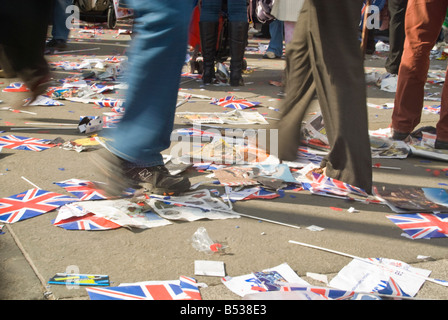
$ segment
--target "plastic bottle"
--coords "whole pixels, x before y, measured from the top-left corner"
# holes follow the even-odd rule
[[[192,237],[192,246],[199,251],[207,253],[213,253],[222,251],[224,248],[221,244],[212,240],[209,236],[206,229],[203,227],[199,227]]]

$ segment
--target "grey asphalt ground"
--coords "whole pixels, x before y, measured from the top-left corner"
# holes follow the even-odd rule
[[[0,277],[1,281],[0,300],[89,300],[87,293],[83,287],[73,289],[46,283],[55,274],[76,268],[80,273],[109,275],[112,285],[152,280],[176,280],[181,275],[192,276],[205,285],[200,289],[203,300],[240,300],[241,298],[226,288],[218,277],[194,276],[194,260],[216,260],[225,262],[226,276],[238,276],[287,263],[300,277],[316,285],[323,285],[306,276],[307,272],[323,274],[331,278],[352,260],[345,256],[292,244],[289,240],[302,242],[361,257],[381,257],[399,260],[414,266],[431,270],[431,277],[448,280],[448,240],[444,238],[425,240],[411,240],[402,236],[402,231],[385,217],[395,213],[384,205],[369,204],[313,195],[306,191],[286,191],[285,196],[271,200],[255,200],[235,202],[233,210],[262,219],[243,217],[237,219],[178,222],[168,226],[142,230],[122,228],[104,231],[68,231],[50,224],[57,215],[56,211],[11,224],[5,224],[0,239]],[[40,152],[4,149],[0,153],[0,198],[17,194],[33,187],[31,183],[43,189],[65,194],[54,182],[72,179],[98,180],[98,173],[89,161],[89,155],[97,150],[77,152],[56,147]],[[244,87],[214,86],[203,87],[199,80],[182,78],[181,89],[185,92],[199,94],[220,98],[232,93],[242,98],[263,103],[258,112],[275,119],[279,113],[267,107],[277,108],[281,104],[280,88],[269,84],[271,80],[280,81],[285,59],[263,59],[261,54],[255,50],[259,44],[267,44],[268,40],[251,38],[248,46],[255,49],[246,53],[248,68]],[[87,137],[76,129],[80,116],[102,115],[108,109],[76,102],[63,101],[65,106],[46,106],[28,107],[35,115],[1,110],[0,115],[0,129],[5,131],[2,135],[10,134],[49,139],[61,138],[66,141]],[[440,187],[440,183],[448,183],[448,177],[443,174],[435,177],[430,170],[448,168],[448,163],[410,156],[406,160],[386,159],[379,160],[383,166],[400,167],[400,171],[374,168],[374,185]],[[87,58],[103,58],[115,55],[123,55],[129,46],[130,35],[118,35],[117,30],[104,29],[104,33],[97,33],[93,38],[81,32],[72,32],[67,53],[47,55],[48,61],[79,60]],[[207,255],[193,248],[189,240],[199,227],[205,227],[211,237],[228,245],[226,254]],[[426,281],[414,299],[444,300],[448,298],[448,288]],[[369,129],[386,128],[390,122],[392,110],[369,108]],[[392,102],[395,94],[383,91],[374,85],[367,84],[368,102],[380,104]],[[178,111],[222,111],[221,107],[210,105],[208,101],[193,101],[179,107]],[[366,70],[384,72],[385,53],[365,56]],[[206,175],[191,170],[187,172],[193,183],[205,181],[201,188],[222,188],[212,183]],[[19,98],[19,94],[0,92],[1,107],[9,106]],[[424,113],[421,125],[435,126],[438,115]],[[438,71],[446,69],[446,61],[432,60],[431,67]],[[77,73],[58,70],[54,70],[54,78],[61,79]],[[73,128],[49,126],[47,122],[73,124]],[[428,91],[440,92],[443,84],[428,85]],[[18,79],[0,79],[1,89]],[[305,228],[312,225],[323,227],[324,231],[311,231]],[[318,111],[318,104],[310,107],[310,113]],[[274,220],[291,226],[268,222],[264,219]],[[354,213],[346,211],[352,206],[359,211]],[[182,127],[180,119],[176,117],[176,127]],[[440,103],[428,100],[427,105]],[[342,208],[338,212],[331,208]],[[130,27],[125,23],[121,28]]]

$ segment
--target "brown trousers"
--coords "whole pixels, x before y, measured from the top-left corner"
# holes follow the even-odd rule
[[[420,122],[424,101],[424,87],[427,80],[427,75],[430,63],[429,58],[430,52],[435,44],[441,30],[448,6],[448,0],[409,0],[407,7],[405,21],[405,37],[404,49],[399,70],[397,88],[392,119],[392,128],[399,132],[412,132]],[[440,118],[436,126],[437,132],[437,139],[448,142],[448,81],[445,81],[442,92],[441,107]]]
[[[372,163],[368,129],[368,122],[366,102],[366,89],[363,65],[363,59],[360,48],[359,33],[359,23],[362,1],[346,0],[331,1],[327,0],[306,0],[299,16],[292,41],[288,44],[286,54],[286,97],[281,108],[282,116],[276,127],[278,131],[278,155],[281,160],[295,160],[300,141],[301,131],[301,124],[308,108],[316,94],[319,102],[331,150],[324,161],[327,176],[361,188],[370,194],[372,186]]]

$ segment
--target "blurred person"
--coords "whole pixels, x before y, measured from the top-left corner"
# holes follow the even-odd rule
[[[301,138],[301,124],[311,103],[317,94],[330,146],[330,150],[321,163],[321,167],[325,175],[363,189],[366,193],[371,193],[372,185],[372,164],[366,102],[366,89],[362,54],[358,37],[359,31],[359,12],[361,11],[362,1],[344,0],[335,1],[321,0],[305,0],[296,24],[293,38],[286,48],[286,97],[281,106],[281,119],[273,128],[278,128],[278,156],[280,160],[293,161],[297,159],[297,153]],[[267,141],[271,150],[273,141]]]
[[[283,21],[276,19],[269,22],[270,41],[267,49],[263,57],[267,59],[277,59],[283,57],[283,50],[284,30],[284,26]]]
[[[405,37],[405,20],[406,8],[408,0],[388,0],[388,9],[390,18],[389,21],[389,43],[390,49],[385,64],[385,68],[388,73],[392,75],[398,75],[399,66],[400,66],[404,43]]]
[[[429,1],[421,0],[408,0],[405,18],[405,36],[404,47],[401,62],[398,73],[398,79],[391,124],[392,134],[392,139],[399,140],[406,140],[410,134],[420,122],[424,102],[425,88],[430,62],[430,51],[436,43],[445,18],[448,6],[448,0]],[[448,149],[448,82],[446,78],[442,91],[440,118],[436,125],[436,134],[435,149]]]
[[[230,57],[230,86],[243,86],[244,82],[242,77],[244,56],[248,35],[247,0],[202,0],[200,21],[199,23],[201,42],[201,47],[204,64],[203,81],[204,84],[211,84],[215,76],[215,61],[219,28],[219,14],[223,7],[223,3],[227,2],[227,8]]]
[[[67,20],[71,14],[70,10],[67,14],[67,7],[73,4],[73,0],[53,0],[52,32],[51,33],[52,37],[46,44],[48,48],[65,49],[67,46],[67,42],[70,30],[67,26]]]
[[[173,126],[181,73],[187,50],[188,30],[195,2],[191,0],[127,0],[127,6],[135,11],[135,36],[131,44],[127,77],[128,88],[126,92],[123,117],[106,141],[105,148],[93,155],[92,160],[107,178],[105,190],[108,194],[119,196],[126,188],[143,187],[153,193],[173,195],[189,190],[190,182],[188,178],[177,175],[171,175],[164,165],[162,151],[170,147],[170,138]]]
[[[31,92],[31,102],[46,90],[51,79],[49,66],[44,56],[46,35],[50,19],[52,0],[46,0],[37,1],[33,0],[23,0],[18,2],[12,1],[0,1],[0,47],[1,53],[0,62],[2,68],[6,68],[9,75],[15,76],[17,75]],[[19,104],[23,105],[23,100],[21,99]]]

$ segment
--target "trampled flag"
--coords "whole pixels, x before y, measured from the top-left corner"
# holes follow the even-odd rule
[[[101,200],[108,199],[108,197],[102,189],[98,186],[99,182],[92,182],[87,180],[73,179],[63,181],[54,183],[63,188],[68,192],[74,195],[81,200]]]
[[[12,135],[0,136],[0,147],[11,149],[21,150],[34,151],[40,151],[45,150],[51,148],[55,146],[54,144],[49,144],[50,140],[45,139],[41,139]]]
[[[326,176],[312,171],[313,178],[312,187],[320,190],[338,194],[341,195],[353,194],[365,197],[368,197],[368,194],[362,189],[332,178]]]
[[[423,239],[443,237],[448,237],[448,214],[440,214],[420,213],[415,214],[407,214],[391,215],[385,216],[394,223],[413,239]]]
[[[348,291],[342,290],[323,287],[303,286],[299,286],[288,285],[280,287],[280,291],[303,291],[312,292],[320,295],[327,299],[337,300],[341,300],[350,299],[355,295],[355,291]]]
[[[29,90],[24,83],[18,82],[12,82],[14,83],[10,83],[7,87],[2,90],[4,92],[28,92]]]
[[[94,287],[90,287],[86,288],[87,291],[91,300],[199,300],[201,299],[198,287],[196,283],[195,279],[187,277],[180,277],[180,280],[162,281],[153,281],[131,284],[126,284],[115,287],[98,288]]]
[[[215,104],[224,107],[234,109],[244,109],[248,108],[253,107],[260,104],[260,102],[252,102],[248,101],[245,99],[239,99],[234,96],[226,96],[226,97],[219,99],[214,99],[211,104]]]
[[[60,194],[35,188],[12,196],[0,199],[0,221],[7,223],[12,223],[34,217],[53,210],[65,204],[77,201],[77,199]]]
[[[122,226],[102,217],[96,215],[92,213],[89,213],[85,215],[80,217],[73,217],[55,222],[53,222],[53,225],[63,228],[67,230],[105,230],[116,229],[122,227]]]

